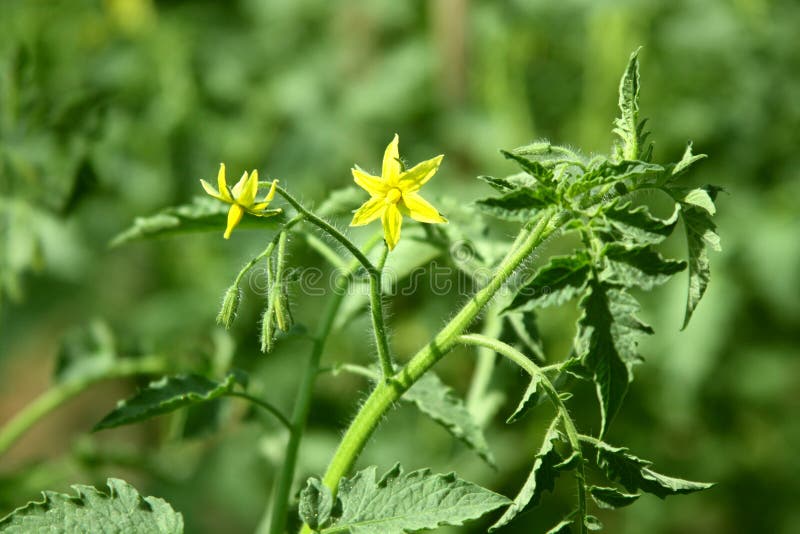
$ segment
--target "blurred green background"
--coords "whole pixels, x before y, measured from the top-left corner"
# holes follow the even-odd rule
[[[261,301],[249,293],[231,336],[213,324],[220,298],[243,262],[262,249],[265,234],[241,229],[226,243],[219,232],[108,248],[109,240],[141,215],[190,200],[224,160],[232,177],[255,166],[313,204],[349,182],[353,162],[374,170],[393,132],[401,134],[401,154],[413,163],[444,152],[446,160],[430,187],[431,197],[448,196],[466,202],[488,191],[473,176],[512,170],[497,152],[544,137],[594,153],[609,150],[619,77],[631,51],[642,44],[642,114],[650,118],[657,162],[677,161],[687,140],[708,157],[690,179],[723,186],[717,221],[725,251],[713,255],[711,287],[686,331],[679,332],[686,286],[684,276],[644,298],[644,317],[656,327],[656,337],[642,341],[646,357],[608,441],[626,445],[667,474],[720,483],[709,492],[661,501],[647,495],[629,509],[599,514],[609,533],[794,533],[800,523],[800,357],[800,64],[800,4],[794,0],[720,0],[408,1],[244,0],[230,1],[72,0],[2,0],[0,15],[0,421],[5,421],[47,387],[62,338],[81,325],[107,321],[122,352],[166,354],[178,369],[212,373],[227,357],[253,374],[253,386],[288,412],[308,347],[306,340],[288,338],[268,357],[258,353],[257,335]],[[102,484],[108,475],[129,479],[145,493],[164,497],[185,515],[188,532],[252,532],[260,520],[286,437],[276,425],[244,416],[237,401],[146,424],[87,436],[86,431],[137,385],[120,381],[99,385],[42,421],[0,461],[0,516],[46,489],[66,490],[71,482]],[[465,477],[512,496],[525,478],[549,412],[509,427],[497,416],[486,431],[500,465],[494,471],[410,407],[392,411],[360,462],[457,471]],[[325,376],[318,386],[297,480],[322,471],[367,385],[356,378]],[[395,351],[405,358],[441,325],[458,299],[398,297],[390,308]],[[324,361],[368,361],[368,321],[357,315],[331,342]],[[571,484],[562,484],[509,532],[540,532],[555,523],[574,497]],[[574,332],[574,310],[567,307],[542,316],[546,348],[553,359],[564,356]],[[464,394],[476,361],[461,350],[436,367],[446,381]],[[526,382],[515,370],[501,365],[493,385],[508,396],[501,415],[512,409]],[[572,407],[587,430],[596,429],[596,407],[590,395],[577,394]],[[324,300],[298,297],[297,320],[310,325]],[[315,265],[322,261],[299,242],[292,249],[292,264]],[[461,531],[482,532],[488,523],[476,522]],[[425,436],[424,446],[410,446],[409,435]]]

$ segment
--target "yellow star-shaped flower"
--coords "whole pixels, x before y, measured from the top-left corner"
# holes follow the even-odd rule
[[[231,189],[227,186],[224,163],[221,163],[218,175],[218,190],[214,189],[212,185],[204,180],[200,180],[207,194],[219,200],[232,205],[228,211],[227,225],[224,235],[224,239],[229,239],[231,233],[241,220],[245,212],[256,216],[265,217],[274,216],[281,212],[281,209],[267,209],[275,194],[278,180],[273,180],[270,190],[262,202],[255,202],[258,190],[258,173],[256,169],[249,173],[245,171],[239,181]]]
[[[435,208],[421,197],[417,191],[436,173],[444,156],[440,155],[422,162],[407,170],[403,170],[398,153],[399,136],[395,134],[394,138],[387,147],[383,159],[381,177],[372,176],[356,166],[352,170],[355,183],[372,195],[355,213],[350,226],[363,226],[381,217],[385,240],[390,250],[396,246],[400,237],[403,214],[423,223],[446,223],[447,221]]]

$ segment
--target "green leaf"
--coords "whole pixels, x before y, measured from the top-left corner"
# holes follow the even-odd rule
[[[477,177],[477,178],[491,186],[494,190],[501,192],[506,192],[516,188],[514,186],[509,180],[502,178],[497,178],[489,176],[481,175]]]
[[[637,457],[629,453],[627,448],[621,447],[615,447],[598,440],[591,440],[589,443],[596,448],[598,465],[611,480],[618,481],[627,491],[632,493],[638,490],[655,495],[662,499],[670,495],[686,494],[710,488],[715,485],[711,483],[696,482],[665,476],[650,469],[651,462]]]
[[[532,377],[532,378],[523,396],[515,410],[506,420],[506,424],[513,424],[525,415],[530,409],[538,404],[542,396],[542,393],[539,386],[540,386],[542,380],[539,374]]]
[[[542,344],[541,336],[536,321],[536,313],[532,310],[527,310],[523,311],[510,311],[503,314],[506,320],[501,335],[501,340],[508,340],[511,336],[510,344],[515,345],[522,345],[521,350],[525,352],[535,360],[541,362],[545,362],[544,350]]]
[[[641,47],[631,54],[628,64],[620,81],[618,103],[621,114],[614,122],[614,132],[621,138],[615,145],[615,155],[618,160],[635,160],[640,159],[647,161],[652,148],[645,149],[644,144],[648,135],[644,130],[645,121],[639,121],[639,93],[640,87],[638,55]],[[644,155],[641,154],[644,149]]]
[[[511,221],[526,221],[532,218],[538,211],[551,205],[551,203],[540,189],[524,188],[520,188],[508,192],[499,197],[487,198],[476,201],[476,206],[483,212],[498,218]]]
[[[720,251],[720,239],[716,232],[716,226],[710,217],[714,210],[709,210],[707,206],[702,206],[706,199],[701,195],[695,194],[692,199],[695,203],[680,202],[681,216],[685,227],[689,260],[689,278],[686,309],[684,321],[682,328],[686,328],[696,307],[706,291],[710,278],[710,264],[708,254],[708,247]],[[710,186],[706,186],[707,197],[712,203],[719,189]]]
[[[563,520],[547,531],[545,534],[569,534],[571,531],[570,526],[573,524],[573,520]]]
[[[704,154],[693,155],[692,150],[692,144],[690,141],[687,146],[681,160],[676,164],[671,173],[673,177],[678,176],[683,173],[696,162],[708,157]]]
[[[415,404],[419,410],[443,426],[456,438],[462,441],[471,448],[490,465],[495,466],[495,461],[481,428],[470,413],[462,399],[433,372],[428,372],[419,379],[400,399]]]
[[[652,216],[646,206],[640,206],[633,208],[630,202],[624,202],[616,201],[603,212],[607,220],[621,235],[622,240],[641,245],[648,244],[656,244],[660,243],[673,232],[678,220],[678,213],[677,204],[673,215],[666,219],[660,219]]]
[[[166,376],[142,389],[129,399],[119,402],[116,408],[106,416],[94,427],[93,431],[97,431],[137,422],[195,404],[209,401],[224,395],[232,391],[235,385],[242,382],[235,374],[229,374],[223,382],[214,381],[199,375],[188,375]]]
[[[716,212],[716,208],[714,202],[706,189],[702,188],[697,188],[690,191],[680,200],[681,204],[697,206],[708,212],[708,214],[713,216]]]
[[[560,418],[556,417],[545,434],[544,440],[535,457],[529,476],[512,503],[501,517],[490,527],[489,532],[496,530],[509,523],[519,514],[528,509],[537,505],[545,491],[552,491],[560,471],[572,467],[563,463],[563,458],[555,448],[555,443],[561,440],[561,434],[555,429]]]
[[[167,208],[152,216],[135,218],[132,226],[112,239],[111,246],[116,246],[133,241],[193,232],[207,232],[218,231],[222,235],[227,223],[228,205],[215,199],[203,197],[194,197],[192,204]],[[266,216],[260,217],[246,215],[242,220],[238,228],[276,228],[285,221],[285,217],[280,210],[267,210]]]
[[[300,492],[299,513],[302,520],[313,530],[318,530],[326,525],[331,515],[333,504],[333,498],[330,491],[318,478],[312,477],[307,482],[306,487]]]
[[[665,259],[649,245],[641,247],[628,247],[613,242],[604,248],[604,253],[607,260],[606,267],[600,275],[601,281],[626,287],[638,286],[643,289],[648,290],[669,280],[672,275],[685,269],[687,262]]]
[[[0,521],[0,531],[10,534],[24,534],[49,532],[74,533],[97,532],[123,534],[178,534],[183,532],[183,517],[164,500],[154,497],[142,497],[133,486],[120,479],[108,478],[109,494],[104,493],[91,486],[72,485],[78,495],[71,495],[47,491],[43,492],[44,500],[40,502],[33,502],[15,510]]]
[[[338,499],[341,506],[341,515],[328,527],[321,530],[322,534],[347,532],[354,534],[399,534],[450,525],[458,526],[509,503],[506,497],[461,479],[454,474],[433,474],[427,469],[406,473],[397,465],[380,479],[376,479],[376,467],[372,466],[340,481]]]
[[[633,503],[641,496],[637,493],[624,493],[615,488],[596,486],[590,486],[589,491],[593,499],[600,508],[609,509],[613,509],[623,507]]]
[[[638,355],[636,336],[642,333],[652,334],[652,329],[634,317],[640,306],[633,297],[621,289],[607,287],[595,281],[590,284],[588,293],[581,299],[579,306],[584,311],[578,323],[578,330],[575,341],[575,352],[588,372],[592,375],[595,384],[601,412],[601,435],[604,434],[620,407],[632,378],[632,367],[643,359]]]
[[[505,158],[516,162],[520,167],[520,168],[542,185],[549,188],[553,183],[553,172],[551,168],[546,167],[539,162],[533,161],[515,153],[501,150],[501,152]]]
[[[584,255],[577,254],[569,256],[557,256],[552,258],[548,264],[544,266],[522,287],[518,291],[511,303],[505,310],[525,309],[555,305],[559,305],[573,298],[584,291],[587,283],[591,268],[588,258]]]

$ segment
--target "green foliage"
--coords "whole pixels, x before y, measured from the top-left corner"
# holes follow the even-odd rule
[[[640,159],[648,161],[652,152],[652,145],[648,147],[643,146],[649,133],[644,130],[646,121],[639,121],[639,101],[640,81],[638,56],[640,49],[636,49],[631,55],[627,66],[620,82],[619,91],[619,108],[621,112],[621,116],[615,120],[614,132],[619,136],[620,140],[615,146],[615,157],[619,160],[635,160]]]
[[[118,246],[133,241],[188,233],[211,232],[217,232],[220,228],[224,229],[228,210],[228,206],[218,201],[205,197],[196,197],[191,204],[167,208],[152,216],[136,218],[131,227],[114,237],[111,242],[111,246]],[[244,228],[276,228],[285,221],[279,210],[274,209],[265,211],[275,215],[267,217],[250,217],[244,218],[240,226]]]
[[[500,528],[511,522],[516,516],[528,509],[537,506],[544,492],[553,490],[557,476],[568,464],[556,449],[555,445],[562,439],[555,427],[560,419],[556,418],[546,433],[541,447],[536,454],[529,476],[512,503],[505,512],[502,517],[495,522],[490,529],[490,532]]]
[[[104,532],[118,534],[179,534],[183,532],[184,524],[182,515],[174,510],[166,501],[155,497],[143,497],[129,484],[123,480],[111,478],[107,482],[109,493],[104,493],[91,486],[79,485],[72,486],[77,495],[70,495],[47,491],[43,492],[44,500],[40,502],[32,502],[14,511],[0,521],[0,531],[11,534],[26,534],[34,532],[62,532],[66,534],[76,534],[86,532]]]
[[[129,399],[119,402],[118,406],[95,425],[94,430],[97,431],[134,423],[183,408],[195,404],[207,402],[230,393],[237,384],[241,384],[243,379],[233,372],[227,376],[224,381],[218,382],[199,375],[188,375],[166,376],[159,380],[151,383]]]
[[[627,448],[612,446],[604,442],[596,440],[587,440],[597,450],[597,463],[609,479],[619,482],[629,493],[639,490],[655,495],[662,499],[670,495],[687,494],[714,487],[713,483],[696,482],[670,477],[656,472],[650,469],[651,462],[637,457],[629,453]],[[616,507],[622,505],[628,500],[633,500],[631,495],[626,496],[622,494],[612,496],[611,500],[608,499],[609,493],[601,490],[599,494],[605,496],[604,501]]]
[[[337,499],[338,515],[331,517],[329,524],[321,521],[317,529],[322,533],[348,532],[354,534],[397,534],[435,528],[447,525],[461,525],[465,522],[479,517],[508,503],[505,497],[459,478],[454,474],[433,474],[427,469],[404,473],[401,466],[397,465],[378,479],[375,466],[358,472],[351,478],[342,479],[339,485]],[[331,501],[318,499],[315,492],[304,492],[301,496],[301,510],[312,510],[317,517],[329,516],[332,510]],[[318,503],[305,502],[311,499]]]
[[[333,498],[329,489],[318,479],[312,477],[307,482],[305,487],[300,494],[299,513],[302,520],[313,530],[318,530],[328,522],[333,508]]]
[[[416,405],[418,409],[448,430],[455,438],[460,440],[470,447],[483,459],[492,466],[496,465],[494,457],[487,443],[482,430],[466,407],[462,399],[434,373],[430,372],[425,375],[404,395],[403,399]]]

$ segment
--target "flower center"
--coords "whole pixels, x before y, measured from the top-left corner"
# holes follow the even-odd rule
[[[402,195],[401,191],[397,188],[393,188],[387,192],[385,199],[386,204],[392,204],[396,203],[400,200]]]

